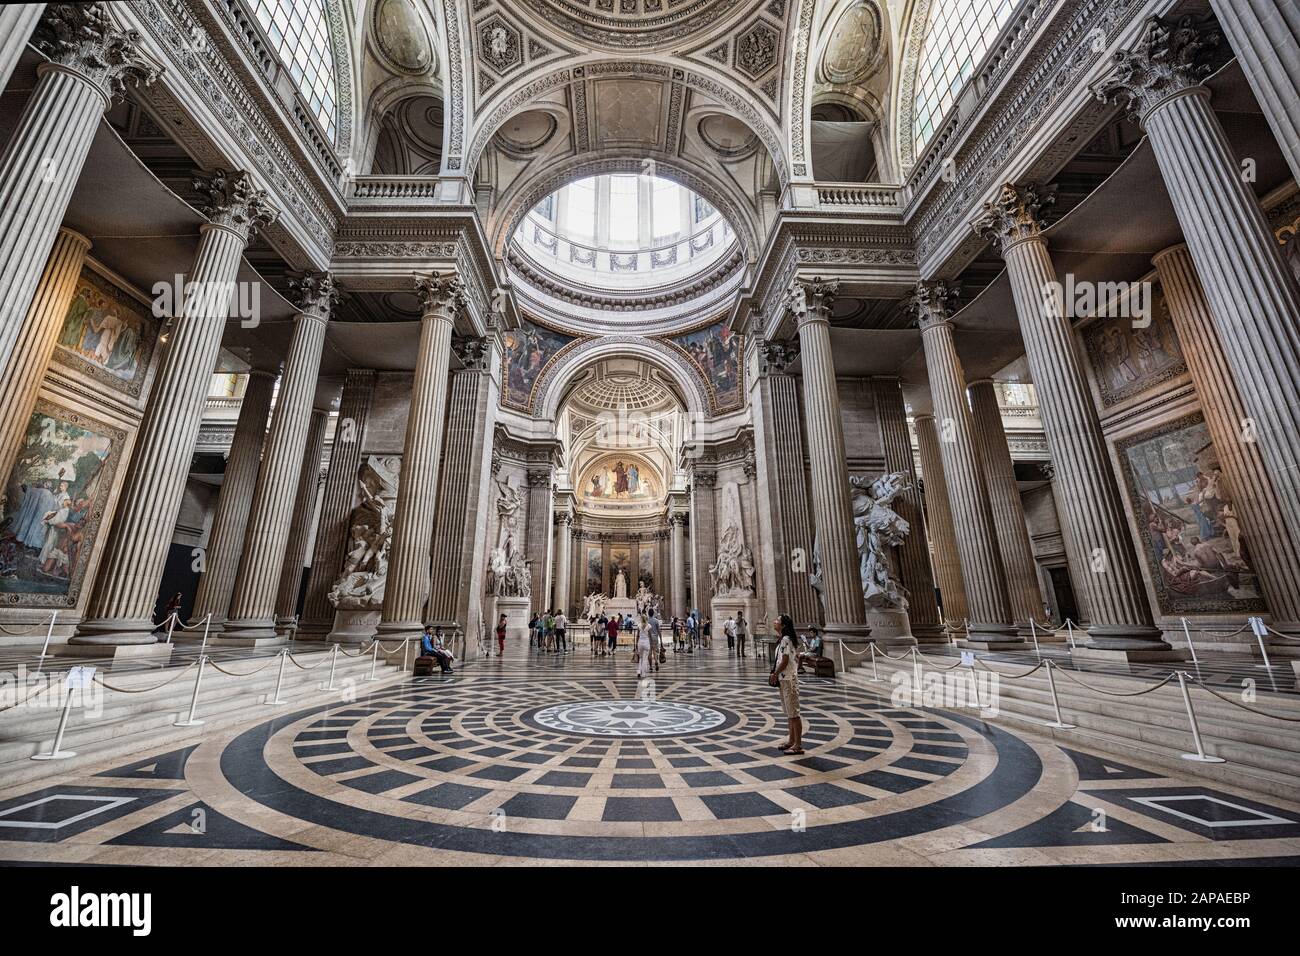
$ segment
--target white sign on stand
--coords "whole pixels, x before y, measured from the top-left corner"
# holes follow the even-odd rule
[[[1253,634],[1258,637],[1262,638],[1267,636],[1267,629],[1261,617],[1250,617],[1249,621]]]
[[[975,663],[975,656],[973,651],[961,651],[961,664],[964,666],[968,666],[973,667]]]
[[[96,666],[74,666],[69,671],[65,680],[65,689],[69,690],[84,689],[88,688],[91,684],[96,670]]]

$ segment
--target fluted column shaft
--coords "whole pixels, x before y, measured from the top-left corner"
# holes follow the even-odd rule
[[[243,552],[223,638],[234,640],[267,640],[277,637],[274,625],[280,576],[285,564],[299,478],[311,426],[312,413],[330,306],[315,303],[298,314],[282,376],[250,511]]]
[[[1154,260],[1173,322],[1215,446],[1234,510],[1242,528],[1250,565],[1255,570],[1275,628],[1300,636],[1300,541],[1280,510],[1271,478],[1257,441],[1243,440],[1243,424],[1248,417],[1214,322],[1209,305],[1186,245],[1161,252]]]
[[[553,607],[563,610],[567,616],[570,610],[569,591],[569,578],[571,562],[571,531],[573,516],[568,512],[557,514],[555,518],[555,566],[553,600]]]
[[[1250,84],[1277,138],[1295,179],[1300,182],[1300,5],[1291,0],[1210,0],[1218,22],[1224,30]]]
[[[265,437],[275,379],[275,373],[255,369],[250,372],[234,433],[212,524],[191,620],[196,622],[211,614],[214,626],[221,627],[226,620],[241,555]]]
[[[317,510],[317,494],[320,477],[320,463],[329,416],[328,411],[312,410],[308,435],[299,469],[297,488],[293,498],[293,512],[276,599],[275,620],[277,629],[283,634],[296,616],[299,595],[301,591],[308,544]]]
[[[298,637],[320,637],[331,630],[335,610],[326,597],[341,569],[346,548],[361,459],[362,440],[374,393],[375,371],[366,369],[351,369],[346,373],[317,528],[308,589],[297,633]]]
[[[896,498],[892,507],[911,526],[909,534],[895,551],[899,577],[908,594],[908,616],[912,635],[921,643],[938,643],[947,641],[941,624],[927,542],[921,491],[917,482],[901,384],[897,379],[876,378],[873,383],[885,463],[886,473],[905,473],[910,487]]]
[[[14,3],[0,7],[0,90],[4,89],[31,36],[45,4],[41,3]]]
[[[668,613],[672,616],[680,616],[687,613],[685,560],[686,552],[685,529],[686,520],[685,515],[679,513],[670,515],[671,540],[670,542],[671,606]]]
[[[708,570],[717,561],[717,536],[715,491],[717,476],[713,468],[697,467],[691,473],[690,515],[692,559],[691,566],[693,580],[692,593],[692,607],[686,607],[687,614],[691,609],[699,609],[702,615],[708,613],[712,596],[712,578]]]
[[[1012,619],[1005,576],[985,480],[978,456],[973,422],[966,401],[963,372],[954,344],[951,323],[937,311],[921,315],[921,327],[930,387],[936,421],[942,423],[943,431],[939,445],[949,494],[970,617],[969,640],[978,643],[1001,643],[1018,641]]]
[[[829,314],[835,286],[816,282],[801,285],[794,292],[800,349],[814,520],[820,562],[826,633],[835,638],[860,640],[869,635],[853,521],[845,441],[830,337]]]
[[[385,596],[380,632],[388,636],[416,636],[422,629],[423,611],[429,593],[431,574],[431,547],[447,391],[454,313],[459,295],[456,281],[436,278],[417,280],[423,307],[411,402],[406,428]]]
[[[1012,460],[994,384],[990,379],[971,383],[968,389],[977,446],[986,481],[1000,551],[1007,580],[1008,597],[1014,622],[1020,629],[1028,629],[1030,621],[1041,618],[1043,604],[1036,566]]]
[[[38,68],[38,82],[0,156],[0,369],[8,365],[42,274],[32,266],[47,260],[103,114],[128,74],[151,82],[156,72],[139,69],[134,52],[134,35],[113,29],[101,4],[78,7],[61,3],[36,30],[35,43],[53,59]],[[22,13],[6,15],[24,21]],[[0,31],[0,38],[9,43],[8,35]]]
[[[153,644],[152,615],[201,420],[230,305],[230,294],[248,236],[244,231],[210,223],[201,227],[202,235],[190,279],[197,291],[187,297],[164,354],[141,425],[107,540],[93,595],[73,642],[101,644]]]
[[[6,365],[0,372],[0,382],[5,383],[5,399],[0,405],[0,463],[6,474],[26,431],[46,371],[72,300],[91,241],[77,233],[64,228],[59,230],[30,307],[19,331],[19,337]],[[0,30],[10,8],[5,8],[0,11]]]
[[[923,474],[926,526],[932,546],[932,565],[939,590],[943,613],[949,623],[956,626],[969,620],[970,614],[968,607],[947,483],[944,473],[936,421],[932,415],[917,415],[914,419]]]

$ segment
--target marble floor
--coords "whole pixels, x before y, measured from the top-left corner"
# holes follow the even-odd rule
[[[1300,804],[1164,774],[984,723],[970,712],[899,709],[871,689],[808,677],[800,683],[806,726],[804,757],[785,756],[776,746],[784,731],[778,695],[766,685],[766,662],[730,658],[724,648],[669,656],[647,692],[624,649],[612,661],[586,652],[537,656],[517,645],[508,656],[475,663],[448,677],[392,678],[358,695],[208,734],[198,745],[158,749],[67,775],[0,790],[0,862],[194,866],[581,864],[984,865],[1300,865]]]

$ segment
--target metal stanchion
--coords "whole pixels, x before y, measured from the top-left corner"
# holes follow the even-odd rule
[[[334,685],[335,673],[339,648],[339,644],[336,642],[333,646],[330,665],[329,679],[325,691],[334,691]]]
[[[836,641],[839,652],[840,662],[840,669],[841,673],[845,673],[846,671],[844,660],[843,640]],[[873,654],[873,660],[874,658],[874,652]]]
[[[1074,637],[1074,636],[1072,619],[1067,618],[1066,623],[1068,638],[1071,649],[1078,649]]]
[[[1250,624],[1259,644],[1264,663],[1262,667],[1271,671],[1272,666],[1268,656],[1264,639],[1267,629],[1263,623],[1262,619],[1257,617],[1251,617]]]
[[[40,673],[40,668],[44,661],[48,655],[48,648],[52,637],[52,633],[57,616],[57,610],[52,612],[41,654],[40,654],[37,673]]]
[[[1035,620],[1031,616],[1029,621],[1035,650],[1039,660],[1041,660],[1041,650],[1039,644],[1037,633]]]
[[[1199,727],[1193,708],[1186,682],[1184,671],[1178,671],[1177,676],[1184,701],[1191,730],[1197,750],[1197,754],[1181,754],[1183,760],[1212,763],[1221,763],[1226,762],[1223,758],[1207,755],[1204,749]]]
[[[54,760],[70,758],[76,756],[75,752],[61,750],[69,717],[72,697],[74,691],[70,680],[64,705],[52,747],[49,752],[31,755],[30,759],[37,760]]]
[[[213,613],[209,612],[204,619],[204,631],[201,645],[200,658],[204,657],[206,650],[206,644],[209,638],[210,625]]]
[[[1189,631],[1187,619],[1183,617],[1180,619],[1191,654],[1194,665],[1199,669],[1199,663],[1193,642]]]
[[[984,708],[981,700],[972,655],[972,663],[968,664],[969,672],[977,710],[983,710]]]
[[[409,650],[410,637],[408,636],[403,639],[403,669],[408,672],[410,671]]]
[[[1053,674],[1054,662],[1050,660],[1046,662],[1047,677],[1055,715],[1055,722],[1047,722],[1047,726],[1054,727],[1058,729],[1074,729],[1077,725],[1068,724],[1063,722],[1058,695]]]
[[[874,642],[869,644],[873,675],[870,680],[874,682],[879,682],[878,668]]]
[[[197,672],[191,700],[188,718],[184,721],[178,721],[173,724],[179,727],[197,726],[205,723],[195,717],[200,688],[202,675],[207,655],[201,654],[199,659]]]
[[[920,661],[915,647],[910,649],[913,662],[913,670],[914,684],[919,694],[922,685],[922,675]]]
[[[278,671],[276,687],[271,699],[265,701],[266,705],[281,705],[286,702],[280,699],[280,695],[288,652],[287,648],[281,650],[280,655],[280,665]]]
[[[176,612],[172,612],[168,618],[168,624],[166,644],[171,645],[173,641],[173,635],[177,620],[177,616]]]
[[[379,648],[379,642],[377,637],[373,640],[372,651],[372,659],[370,671],[367,681],[373,682],[377,679],[376,675],[377,659]]]

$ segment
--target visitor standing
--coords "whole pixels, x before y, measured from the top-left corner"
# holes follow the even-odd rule
[[[643,613],[638,623],[636,642],[637,672],[638,677],[644,679],[648,674],[651,646],[650,629],[648,621]]]
[[[735,626],[738,654],[741,658],[745,657],[745,644],[748,633],[748,624],[744,616],[743,611],[738,611],[736,617]]]
[[[781,637],[776,649],[776,662],[769,679],[769,684],[780,689],[783,711],[788,721],[788,739],[779,747],[788,755],[800,755],[804,753],[801,745],[802,729],[799,701],[797,673],[797,648],[798,640],[792,620],[788,615],[783,615],[773,622],[774,630]]]
[[[503,656],[507,630],[507,615],[501,614],[495,630],[498,647],[498,656]]]
[[[554,618],[555,640],[557,652],[562,653],[567,653],[567,618],[562,608],[560,608]]]
[[[655,611],[651,609],[649,616],[650,652],[652,669],[658,671],[662,652],[661,623]]]
[[[616,650],[619,630],[619,621],[617,616],[611,616],[606,623],[606,631],[609,654],[613,656]]]
[[[712,627],[712,622],[711,617],[705,619],[702,634],[702,647],[707,648],[711,647]]]
[[[735,649],[736,623],[734,616],[729,615],[723,625],[728,647],[729,656],[733,654]]]

